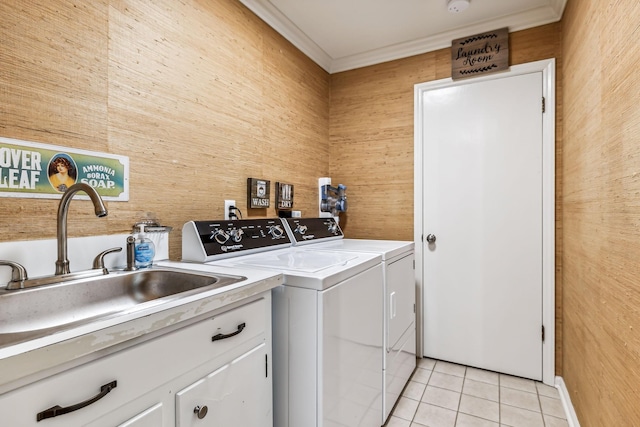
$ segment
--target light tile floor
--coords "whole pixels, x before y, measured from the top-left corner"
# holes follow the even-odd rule
[[[416,370],[411,378],[385,426],[392,427],[569,427],[566,418],[559,394],[557,389],[539,382],[450,363],[428,359],[420,359]]]

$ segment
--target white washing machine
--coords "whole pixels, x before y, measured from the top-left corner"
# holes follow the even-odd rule
[[[273,318],[274,427],[380,427],[383,407],[383,277],[382,256],[377,253],[338,251],[294,247],[280,219],[225,221],[192,221],[183,226],[183,261],[203,262],[214,266],[271,270],[284,274],[284,285],[272,290]],[[319,235],[315,238],[320,241],[324,238]]]
[[[385,422],[416,367],[416,335],[414,253],[414,242],[408,241],[345,239],[341,229],[333,218],[290,218],[283,220],[294,246],[305,248],[338,251],[376,253],[381,255],[384,279],[384,332],[383,373],[384,377],[383,422]],[[324,239],[315,239],[318,234],[331,236]]]

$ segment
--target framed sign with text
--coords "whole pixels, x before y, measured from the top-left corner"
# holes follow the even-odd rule
[[[26,141],[0,137],[0,197],[41,198],[59,198],[74,183],[86,183],[95,189],[105,201],[129,201],[129,157]],[[77,197],[88,198],[83,193]]]
[[[250,208],[268,208],[270,205],[270,181],[268,180],[252,178],[248,178],[247,183],[247,191],[248,197],[247,206]]]
[[[291,210],[293,207],[294,185],[292,184],[277,182],[276,185],[276,190],[277,210]]]
[[[451,51],[452,78],[453,80],[472,77],[509,70],[509,38],[508,27],[496,30],[454,40],[453,39]]]

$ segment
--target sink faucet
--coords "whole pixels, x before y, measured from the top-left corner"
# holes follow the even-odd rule
[[[67,189],[60,201],[57,216],[57,242],[58,258],[56,262],[56,266],[55,275],[61,275],[70,273],[67,249],[67,217],[69,204],[73,196],[80,191],[84,191],[90,198],[94,206],[96,217],[102,217],[107,216],[108,212],[100,196],[94,188],[87,184],[83,183],[76,183]]]

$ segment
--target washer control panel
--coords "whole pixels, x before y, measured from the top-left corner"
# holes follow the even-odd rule
[[[289,218],[283,219],[290,237],[293,242],[294,246],[309,243],[343,238],[344,236],[342,231],[335,219],[333,217],[329,218]]]
[[[280,218],[273,219],[222,220],[200,221],[190,221],[183,226],[183,260],[203,262],[234,255],[238,255],[283,247],[291,247],[291,241]]]

